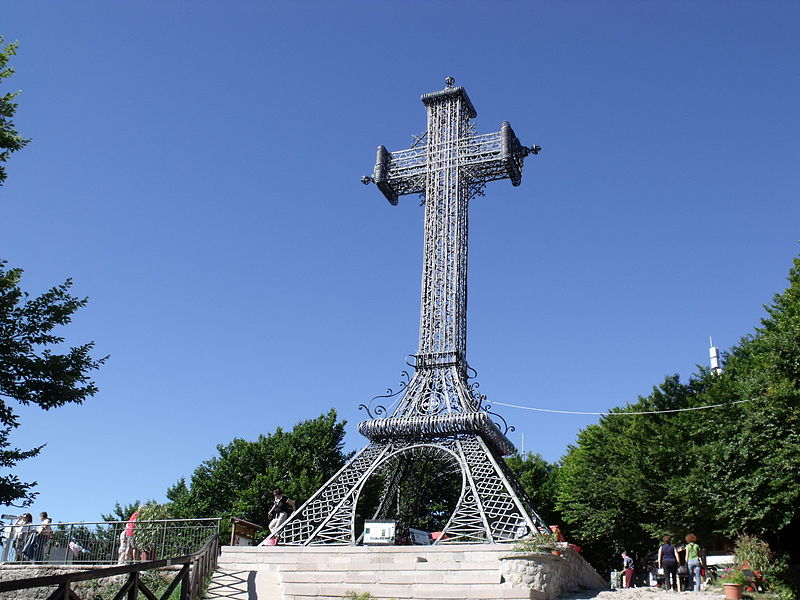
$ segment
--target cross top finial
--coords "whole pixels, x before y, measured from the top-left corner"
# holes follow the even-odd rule
[[[448,76],[445,80],[446,87],[448,87],[449,88],[453,86],[455,82],[455,80],[452,76]]]

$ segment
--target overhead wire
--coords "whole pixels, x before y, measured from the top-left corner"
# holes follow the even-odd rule
[[[602,412],[572,411],[531,407],[496,401],[492,402],[493,405],[498,405],[513,408],[532,411],[559,414],[585,415],[602,416],[619,416],[642,415],[672,413],[709,409],[743,403],[751,401],[753,399],[746,399],[717,404],[684,408],[647,411],[615,412]]]

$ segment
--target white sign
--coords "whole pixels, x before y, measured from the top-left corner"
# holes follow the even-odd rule
[[[374,521],[366,520],[365,524],[363,540],[363,545],[394,545],[395,541],[395,535],[396,525],[395,521]]]

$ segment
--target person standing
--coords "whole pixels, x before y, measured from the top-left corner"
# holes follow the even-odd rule
[[[279,528],[288,517],[290,513],[296,509],[295,501],[285,496],[280,488],[273,491],[274,503],[267,516],[275,515],[269,524],[270,533],[274,533]]]
[[[124,529],[120,534],[120,546],[118,556],[118,564],[124,564],[133,560],[135,556],[135,523],[139,515],[138,506],[130,516]]]
[[[40,523],[37,529],[34,545],[33,558],[34,562],[42,562],[44,560],[48,546],[53,534],[53,531],[51,525],[52,520],[49,517],[47,512],[40,512]]]
[[[689,533],[685,538],[687,543],[685,547],[689,578],[689,585],[686,587],[693,587],[694,591],[699,592],[701,584],[701,568],[702,564],[701,557],[701,550],[699,546],[696,542],[697,538],[693,533]]]
[[[634,562],[632,558],[631,558],[625,550],[621,554],[623,561],[623,567],[625,574],[625,588],[631,588],[634,574],[635,571],[634,566]]]
[[[14,522],[13,531],[15,555],[15,560],[20,560],[24,557],[23,550],[29,537],[32,533],[30,524],[32,523],[33,519],[31,513],[24,513]]]
[[[676,591],[678,590],[677,571],[679,560],[677,551],[671,543],[671,535],[665,535],[662,539],[663,544],[659,547],[658,556],[658,566],[663,569],[664,574],[665,590],[671,589]]]

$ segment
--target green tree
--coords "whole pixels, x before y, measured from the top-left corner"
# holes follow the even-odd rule
[[[332,410],[314,419],[299,422],[290,432],[279,428],[271,435],[260,435],[254,442],[238,438],[225,445],[217,445],[218,455],[202,463],[195,470],[188,484],[183,478],[168,490],[167,496],[172,502],[171,513],[180,518],[221,517],[238,517],[267,527],[268,521],[267,514],[272,504],[272,489],[279,488],[300,503],[306,499],[343,466],[348,456],[342,453],[345,421],[337,421],[336,411]]]
[[[762,536],[775,543],[779,533],[790,526],[800,526],[800,480],[796,477],[800,467],[800,259],[795,258],[788,277],[789,287],[781,293],[775,295],[771,304],[766,306],[767,315],[753,334],[744,338],[729,354],[724,375],[712,389],[716,400],[749,400],[726,408],[718,413],[715,422],[705,422],[701,433],[710,440],[706,490],[709,497],[723,495],[724,501],[717,503],[720,531],[730,536],[743,531]]]
[[[0,185],[1,187],[7,178],[7,173],[3,164],[10,158],[11,154],[23,148],[30,140],[22,138],[18,133],[12,120],[18,106],[14,101],[20,92],[7,92],[0,95]],[[3,47],[4,38],[0,35],[0,84],[5,79],[11,77],[14,72],[13,68],[8,64],[11,57],[16,54],[17,42],[10,43]]]
[[[142,504],[142,502],[136,499],[133,503],[122,505],[118,502],[116,503],[112,512],[108,514],[101,514],[101,521],[111,522],[116,521],[127,521],[130,517]]]
[[[599,424],[589,426],[580,433],[574,445],[570,446],[558,472],[557,507],[594,565],[605,570],[619,565],[618,554],[624,549],[641,560],[652,549],[662,534],[678,532],[684,523],[681,476],[690,460],[685,454],[686,442],[683,429],[676,419],[677,414],[627,416],[618,413],[679,409],[689,407],[695,382],[681,384],[677,376],[669,376],[647,397],[627,408],[610,411],[615,414],[601,418]]]
[[[523,455],[517,453],[505,459],[508,466],[513,473],[532,502],[533,507],[548,525],[561,525],[561,517],[555,506],[556,502],[556,488],[558,465],[554,463],[548,463],[537,453],[528,452]]]
[[[789,275],[789,288],[775,296],[759,328],[728,353],[724,373],[716,376],[702,367],[684,385],[677,376],[667,377],[651,394],[626,407],[614,409],[613,413],[688,409],[720,404],[724,406],[707,410],[638,415],[611,414],[581,432],[563,460],[558,473],[558,507],[597,567],[617,566],[617,553],[624,548],[641,556],[654,548],[663,533],[681,536],[694,531],[707,546],[745,531],[760,535],[779,545],[794,537],[787,533],[800,524],[800,482],[795,475],[800,467],[800,261],[796,258]]]
[[[44,445],[25,450],[12,447],[9,438],[11,431],[21,424],[11,402],[17,402],[23,405],[37,405],[46,411],[69,403],[79,404],[99,391],[89,375],[106,361],[107,357],[96,359],[91,356],[94,342],[73,347],[64,353],[53,352],[65,341],[53,331],[70,322],[74,313],[87,304],[87,299],[74,297],[68,292],[72,284],[70,279],[33,299],[19,285],[23,271],[17,268],[7,269],[5,261],[0,260],[0,467],[11,470],[19,461],[38,455]],[[0,476],[0,504],[10,504],[21,500],[21,506],[28,506],[36,496],[32,490],[37,482],[24,482],[10,472]]]

